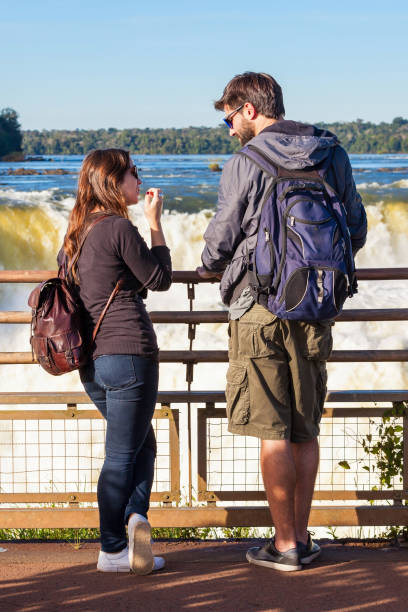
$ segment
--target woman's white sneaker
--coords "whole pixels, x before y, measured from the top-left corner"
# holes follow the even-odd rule
[[[116,573],[123,572],[130,572],[129,556],[127,547],[121,551],[117,553],[107,553],[100,550],[97,565],[97,570],[101,572],[112,572]]]
[[[128,522],[129,558],[129,564],[131,571],[142,576],[148,574],[155,569],[155,563],[151,547],[151,528],[149,523],[146,518],[141,515],[133,513]]]
[[[128,547],[119,553],[106,553],[100,550],[97,566],[97,570],[101,572],[126,573],[130,572],[129,554]],[[157,571],[163,569],[165,566],[165,558],[158,556],[154,556],[154,566],[152,571]]]
[[[159,556],[155,556],[154,559],[154,566],[153,571],[157,571],[163,569],[165,566],[165,560],[164,558]]]

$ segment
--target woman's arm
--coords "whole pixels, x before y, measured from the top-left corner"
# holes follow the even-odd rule
[[[151,247],[162,246],[167,246],[161,225],[161,218],[163,206],[163,197],[159,189],[155,188],[150,188],[146,193],[145,197],[144,210],[147,221],[148,221],[151,233]]]
[[[163,242],[153,245],[150,250],[135,226],[128,220],[117,216],[114,220],[112,236],[112,245],[113,249],[121,259],[125,262],[129,269],[135,277],[144,287],[153,291],[165,291],[170,287],[172,279],[171,259],[169,250],[165,244],[163,236]]]

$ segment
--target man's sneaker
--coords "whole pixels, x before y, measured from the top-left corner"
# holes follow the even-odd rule
[[[135,513],[131,515],[128,524],[129,556],[129,564],[132,571],[137,574],[144,575],[149,574],[155,567],[151,544],[151,528],[149,523],[145,517]]]
[[[128,549],[126,548],[118,553],[107,553],[100,550],[97,565],[97,570],[101,572],[112,572],[116,573],[123,572],[130,572],[129,558],[128,553]]]
[[[273,540],[262,547],[257,547],[251,548],[247,551],[246,556],[247,561],[253,564],[276,569],[282,571],[296,571],[302,568],[298,554],[297,547],[284,552],[277,551]]]
[[[321,554],[321,548],[317,543],[313,541],[310,533],[308,531],[308,540],[306,544],[297,541],[297,545],[300,561],[303,564],[309,564],[316,558]]]

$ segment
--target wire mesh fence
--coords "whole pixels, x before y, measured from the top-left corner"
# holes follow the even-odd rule
[[[384,487],[381,482],[377,455],[365,451],[363,443],[365,439],[373,447],[380,438],[381,417],[371,416],[349,417],[327,417],[322,420],[319,439],[320,447],[320,460],[315,489],[318,499],[331,499],[334,492],[367,492],[366,498],[368,501],[375,491],[390,491],[390,499],[396,492],[404,490],[400,477],[394,477],[391,481],[391,488]],[[202,471],[201,490],[219,493],[222,500],[239,499],[236,493],[243,492],[242,499],[259,499],[263,497],[255,494],[251,496],[250,492],[263,492],[264,488],[259,460],[260,452],[260,441],[254,437],[233,435],[227,431],[227,418],[211,416],[211,411],[207,419],[204,410],[201,416],[201,428],[206,430],[206,458],[205,467]],[[403,418],[395,420],[394,426],[403,427]],[[221,412],[215,408],[212,414]],[[234,495],[228,496],[228,492],[234,492]]]
[[[31,495],[43,494],[45,499],[48,494],[58,494],[75,492],[79,494],[96,494],[98,477],[104,460],[106,427],[104,419],[96,417],[88,418],[68,418],[65,411],[52,410],[52,418],[43,418],[40,411],[31,411],[31,415],[25,418],[15,409],[15,419],[0,411],[0,496],[6,495],[9,502],[14,494],[23,495],[28,502]],[[152,423],[157,443],[157,453],[152,493],[174,492],[179,487],[179,483],[173,481],[172,467],[179,459],[178,437],[172,411],[162,411],[158,410]],[[35,418],[29,418],[35,413]]]

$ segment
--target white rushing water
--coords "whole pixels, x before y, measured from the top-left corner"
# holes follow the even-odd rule
[[[8,190],[2,193],[11,204],[0,208],[0,264],[3,269],[55,269],[55,257],[65,233],[68,215],[74,201],[71,196],[55,202],[52,190],[41,192],[15,192]],[[357,256],[357,267],[389,267],[408,266],[408,253],[406,246],[408,231],[408,214],[405,204],[396,202],[386,205],[380,203],[367,207],[369,230],[367,244]],[[191,270],[200,264],[200,256],[204,245],[202,237],[212,213],[203,211],[196,213],[165,213],[163,220],[164,231],[172,254],[173,270]],[[400,349],[408,347],[408,328],[404,322],[355,322],[335,324],[334,343],[336,349]],[[408,384],[408,371],[405,364],[392,363],[366,364],[329,364],[329,383],[331,389],[406,388]],[[359,293],[346,303],[346,308],[373,308],[404,307],[408,297],[408,283],[401,281],[384,281],[380,282],[360,282]],[[2,366],[0,373],[1,390],[39,390],[50,387],[50,378],[38,366]],[[147,304],[148,310],[183,310],[188,308],[186,286],[175,283],[168,293],[149,293]],[[224,389],[226,364],[201,364],[195,368],[194,389]],[[155,325],[160,348],[170,350],[188,348],[187,325]],[[194,348],[226,349],[226,325],[202,325],[198,326]],[[28,326],[3,325],[0,341],[0,351],[28,351]],[[28,285],[0,285],[0,310],[25,310],[28,291]],[[217,284],[204,284],[197,287],[194,308],[198,310],[211,310],[224,308],[220,300]],[[184,367],[164,363],[161,368],[161,390],[179,389],[185,387]],[[51,385],[54,390],[80,389],[77,374],[52,379]],[[143,215],[142,205],[131,208],[132,219],[148,242],[149,231]]]

